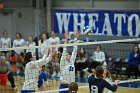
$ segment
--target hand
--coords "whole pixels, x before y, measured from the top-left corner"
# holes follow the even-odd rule
[[[74,34],[74,38],[78,38],[80,34],[78,31],[75,31]]]
[[[69,32],[67,30],[65,33],[65,39],[68,40],[69,38]]]
[[[46,53],[47,57],[48,56],[51,50],[49,49],[51,48],[47,48]]]
[[[77,60],[76,63],[79,63],[79,60]]]
[[[121,81],[119,80],[116,80],[114,81],[116,85],[117,84]]]
[[[138,55],[139,54],[135,54],[134,57],[137,57]]]

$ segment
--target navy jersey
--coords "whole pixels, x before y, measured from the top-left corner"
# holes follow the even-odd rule
[[[47,81],[48,77],[47,79],[47,74],[46,73],[42,71],[40,75],[39,74],[38,86],[39,87],[43,85],[43,81]]]
[[[91,75],[88,79],[88,81],[90,89],[90,93],[103,93],[104,88],[106,88],[114,92],[117,90],[117,85],[112,85],[108,83],[108,82],[103,79],[96,79],[94,75]]]

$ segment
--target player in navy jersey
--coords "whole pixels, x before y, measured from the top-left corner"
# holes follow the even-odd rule
[[[43,91],[47,89],[48,87],[48,80],[47,82],[48,78],[47,73],[45,71],[45,66],[44,64],[41,68],[41,69],[38,82],[38,89],[41,91]]]
[[[108,82],[103,79],[103,76],[104,70],[102,66],[97,66],[95,70],[95,76],[93,73],[88,79],[89,86],[90,90],[90,93],[103,93],[104,88],[106,88],[114,92],[117,90],[117,83],[120,81],[116,80],[115,79],[115,83],[112,85],[108,83]]]

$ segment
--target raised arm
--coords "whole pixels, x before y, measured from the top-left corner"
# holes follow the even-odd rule
[[[60,70],[64,68],[66,63],[65,64],[67,53],[67,47],[65,46],[63,47],[63,51],[60,61]],[[67,32],[65,32],[65,40],[64,44],[67,44],[69,37],[69,33]]]
[[[73,65],[74,64],[77,54],[77,46],[73,46],[73,50],[72,55],[70,61]],[[74,34],[74,43],[77,43],[77,39],[79,36],[79,32],[75,31]]]
[[[65,47],[64,46],[63,51],[60,61],[60,70],[64,68],[65,67],[65,63],[67,54],[67,48]]]
[[[74,64],[77,54],[77,46],[73,46],[73,50],[70,61],[73,65]],[[75,38],[74,42],[76,43],[77,42],[77,38]]]
[[[49,62],[50,62],[52,54],[52,50],[51,52],[48,48],[45,55],[44,53],[44,56],[42,57],[43,58],[35,61],[32,61],[29,63],[37,67],[40,67],[48,63]],[[31,65],[30,64],[30,66],[31,66]]]

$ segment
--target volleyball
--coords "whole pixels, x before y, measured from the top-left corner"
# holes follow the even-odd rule
[[[89,26],[85,26],[83,30],[83,34],[86,35],[92,35],[93,33]]]

